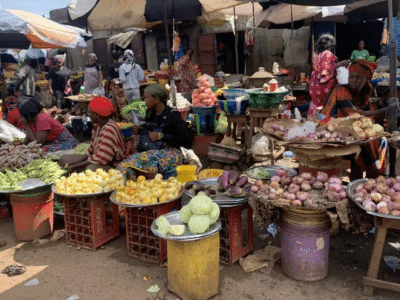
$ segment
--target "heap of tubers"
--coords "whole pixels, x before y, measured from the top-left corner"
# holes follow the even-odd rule
[[[45,157],[45,152],[42,150],[41,145],[34,142],[29,143],[31,144],[25,145],[18,145],[16,146],[12,144],[5,144],[0,147],[0,172],[4,173],[7,169],[11,170],[15,170],[21,168],[25,166],[31,162],[37,159],[41,159]]]

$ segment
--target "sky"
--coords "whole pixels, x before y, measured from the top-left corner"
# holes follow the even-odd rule
[[[65,8],[72,0],[0,0],[0,7],[4,9],[11,9],[22,10],[41,15],[45,15],[45,17],[49,17],[49,11],[56,9]]]

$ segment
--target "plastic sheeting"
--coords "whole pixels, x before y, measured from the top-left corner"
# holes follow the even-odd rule
[[[117,34],[112,36],[108,39],[108,43],[112,43],[120,47],[125,49],[131,43],[133,39],[137,34],[139,32],[135,31],[128,31],[130,32],[125,32]]]

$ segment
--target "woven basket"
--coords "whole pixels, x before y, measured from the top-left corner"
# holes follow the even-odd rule
[[[263,89],[252,89],[254,90],[250,90],[247,92],[249,95],[250,101],[249,105],[252,107],[259,108],[273,108],[277,107],[283,102],[284,98],[289,92],[289,91],[278,93],[270,92],[272,93],[263,92]]]

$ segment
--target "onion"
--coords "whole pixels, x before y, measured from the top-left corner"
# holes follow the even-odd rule
[[[382,194],[386,194],[389,189],[387,185],[386,186],[386,182],[384,183],[377,183],[376,188],[377,192],[381,193]]]
[[[342,192],[342,186],[339,184],[329,184],[328,190],[335,191],[333,192],[338,192],[338,194],[341,190]]]
[[[274,181],[270,183],[270,187],[276,189],[280,188],[280,184],[278,182]]]
[[[365,200],[362,204],[364,208],[368,211],[374,212],[375,210],[376,212],[376,206],[374,202],[373,204],[373,202],[369,200]]]
[[[343,199],[347,198],[347,193],[343,190],[339,192],[339,195],[341,199]]]
[[[392,199],[392,201],[396,202],[400,202],[400,193],[398,192],[397,192],[391,197]]]
[[[375,187],[375,185],[371,183],[368,182],[364,184],[364,189],[365,189],[369,192],[371,192]]]
[[[281,169],[276,170],[275,175],[281,177],[283,177],[287,175],[288,171],[284,169],[280,168]]]
[[[371,193],[371,196],[370,194],[372,201],[376,202],[380,202],[382,198],[382,195],[380,193],[374,192],[375,193]]]
[[[257,193],[259,191],[259,187],[255,185],[253,185],[250,190],[251,190],[252,193]]]
[[[379,183],[387,183],[387,179],[383,176],[381,174],[378,178],[377,176],[376,182]]]
[[[336,139],[337,137],[337,132],[333,132],[331,136],[332,139]]]
[[[282,176],[281,181],[282,184],[287,186],[288,184],[289,186],[292,181],[290,177],[283,177]]]
[[[277,188],[279,189],[276,189],[276,194],[277,196],[281,196],[284,192],[285,191],[281,188]]]
[[[376,185],[376,181],[373,179],[369,179],[368,178],[367,183],[372,183],[370,184]]]
[[[275,177],[274,175],[271,179],[271,182],[278,182],[279,184],[280,180],[280,177],[275,175]]]
[[[396,192],[395,190],[391,188],[392,189],[388,189],[387,194],[388,196],[393,197]]]
[[[289,185],[289,190],[288,188],[289,193],[298,193],[296,192],[300,191],[300,186],[293,183]]]
[[[268,198],[271,200],[276,200],[277,199],[277,195],[274,193],[269,193]]]
[[[312,174],[310,173],[302,173],[301,176],[304,180],[311,180],[312,176]]]
[[[316,179],[318,180],[316,181],[326,182],[328,179],[328,175],[324,172],[318,172],[317,175]]]
[[[311,176],[313,177],[309,180],[309,184],[312,185],[316,182],[316,177],[315,176]]]
[[[400,211],[398,210],[392,210],[390,213],[390,215],[399,217],[400,215]]]
[[[321,132],[317,132],[315,133],[317,138],[321,138],[322,134],[321,136]]]
[[[400,182],[400,176],[396,176],[396,178],[395,178],[397,182]]]
[[[363,185],[361,184],[357,186],[355,190],[356,192],[357,193],[361,191],[362,189],[363,191]]]
[[[269,190],[270,189],[268,185],[267,184],[263,184],[260,188],[261,193],[262,192],[265,192]]]
[[[274,123],[272,126],[273,129],[275,130],[279,130],[280,128],[278,124]]]
[[[379,209],[378,208],[378,213],[385,215],[389,215],[390,212],[388,207],[383,207]]]
[[[292,178],[292,182],[299,185],[302,183],[303,183],[304,179],[300,176],[296,176]]]
[[[255,184],[257,187],[261,187],[264,183],[262,179],[257,179],[255,182]]]
[[[363,197],[359,196],[355,195],[357,196],[354,196],[353,200],[354,198],[354,202],[355,201],[359,203],[362,203],[364,201]]]
[[[378,210],[383,207],[388,207],[388,204],[385,202],[381,202],[379,203],[378,203],[376,207],[377,207]]]
[[[305,202],[304,200],[302,204],[305,206],[308,206],[309,207],[313,206],[313,202],[310,200],[305,200]]]
[[[341,185],[342,184],[342,180],[340,178],[336,177],[331,177],[330,179],[329,177],[328,183],[333,184],[337,184]]]
[[[311,186],[315,189],[318,190],[322,190],[323,188],[324,187],[322,182],[318,181],[317,181]]]
[[[308,199],[308,193],[304,192],[297,192],[296,195],[297,199],[301,201],[304,201]]]
[[[296,199],[296,195],[292,193],[288,193],[285,198],[289,200],[293,200],[292,201]]]
[[[284,131],[285,129],[285,127],[281,125],[280,125],[278,129],[280,131]]]
[[[386,202],[386,203],[391,202],[391,197],[387,195],[383,194],[381,194],[381,201]]]
[[[389,178],[386,183],[388,183],[386,184],[390,187],[394,187],[392,186],[397,182],[395,178]]]
[[[400,202],[393,202],[393,208],[396,210],[400,210]]]
[[[337,202],[340,201],[340,194],[338,192],[332,191],[328,191],[327,196],[329,200],[329,201],[333,202]]]
[[[294,206],[302,206],[302,201],[298,200],[294,200],[290,203]]]
[[[311,189],[311,185],[309,183],[303,182],[301,185],[301,189],[305,192],[309,192]]]
[[[400,183],[397,183],[393,185],[393,189],[397,192],[400,192]]]
[[[270,134],[274,134],[275,132],[275,130],[271,127],[267,129],[267,133]]]

